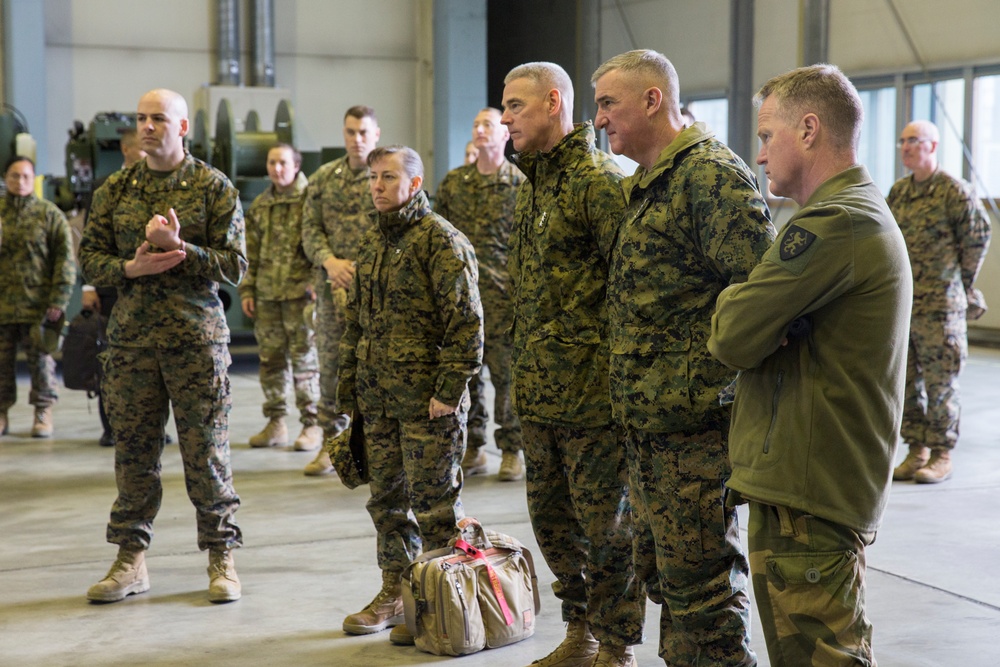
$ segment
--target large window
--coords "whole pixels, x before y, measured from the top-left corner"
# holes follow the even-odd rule
[[[858,158],[861,163],[866,166],[876,184],[883,193],[887,194],[895,179],[895,166],[897,157],[896,140],[896,91],[894,86],[859,91],[865,114],[859,145]]]
[[[980,197],[1000,198],[1000,74],[975,78],[973,113],[973,157],[976,174],[971,175],[971,179]]]
[[[910,120],[929,120],[939,128],[941,139],[937,150],[939,166],[949,173],[961,177],[963,173],[964,145],[965,86],[963,79],[950,79],[929,83],[914,85],[912,90]]]
[[[697,121],[705,122],[717,139],[724,143],[728,143],[728,100],[724,98],[692,100],[686,106],[693,115]]]

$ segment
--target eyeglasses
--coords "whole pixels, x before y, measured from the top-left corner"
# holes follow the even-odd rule
[[[925,138],[914,137],[910,136],[912,137],[900,138],[896,143],[897,147],[901,148],[905,145],[914,146],[920,143],[925,142],[929,142],[929,140]]]

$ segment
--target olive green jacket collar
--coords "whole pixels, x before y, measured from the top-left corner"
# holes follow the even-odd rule
[[[802,208],[806,208],[829,199],[836,193],[849,187],[869,184],[873,181],[864,165],[855,165],[833,176],[821,184],[811,195]]]

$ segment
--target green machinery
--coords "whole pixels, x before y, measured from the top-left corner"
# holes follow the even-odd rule
[[[121,167],[123,160],[120,149],[121,135],[136,128],[135,113],[113,112],[103,112],[97,114],[85,129],[79,120],[70,131],[65,151],[66,178],[57,185],[54,201],[64,210],[87,207],[96,184],[101,182]]]

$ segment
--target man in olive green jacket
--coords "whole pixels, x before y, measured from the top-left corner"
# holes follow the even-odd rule
[[[372,199],[377,212],[372,214],[373,224],[360,243],[357,264],[348,297],[345,332],[340,345],[340,376],[337,399],[344,410],[362,413],[371,492],[367,507],[378,533],[377,556],[383,579],[382,589],[365,609],[344,619],[344,632],[367,635],[397,625],[390,638],[396,644],[414,643],[404,624],[400,580],[403,571],[422,550],[443,548],[457,532],[457,523],[465,516],[459,495],[462,487],[461,462],[465,447],[469,378],[479,370],[482,361],[483,327],[475,253],[467,238],[439,215],[433,213],[422,189],[423,165],[418,154],[405,146],[373,149],[368,158]]]
[[[730,440],[733,473],[728,483],[732,500],[750,502],[749,547],[753,586],[771,662],[774,667],[837,664],[875,665],[871,644],[872,627],[864,613],[865,547],[873,541],[886,505],[902,412],[912,281],[904,240],[883,198],[855,154],[863,116],[861,101],[851,82],[833,65],[814,65],[773,78],[758,93],[759,164],[764,165],[774,195],[791,197],[801,207],[746,282],[729,287],[719,296],[708,349],[725,364],[739,370]]]

